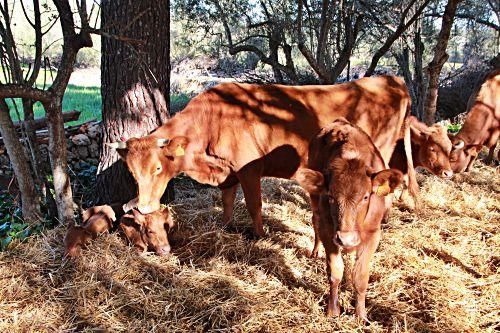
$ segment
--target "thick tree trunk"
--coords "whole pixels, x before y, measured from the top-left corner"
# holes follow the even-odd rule
[[[18,184],[21,196],[23,218],[29,223],[35,223],[39,221],[42,215],[40,211],[39,199],[36,194],[35,183],[31,173],[29,164],[22,145],[19,140],[19,138],[9,113],[9,109],[7,104],[4,99],[0,99],[0,132],[3,138]]]
[[[424,105],[424,122],[431,126],[435,121],[435,117],[437,101],[439,78],[442,68],[448,58],[446,51],[447,46],[456,11],[458,4],[461,0],[448,0],[443,16],[441,28],[434,51],[434,55],[433,59],[428,66],[428,83]]]
[[[165,123],[168,118],[169,78],[169,0],[150,1],[118,0],[106,0],[101,2],[102,8],[101,26],[103,30],[114,35],[124,36],[141,42],[132,46],[117,39],[103,37],[102,42],[101,80],[102,84],[103,118],[102,124],[103,134],[103,142],[97,176],[97,194],[99,203],[125,203],[137,196],[136,186],[133,179],[115,151],[103,144],[147,135],[155,129]],[[172,187],[170,185],[166,192],[166,196],[173,197]]]

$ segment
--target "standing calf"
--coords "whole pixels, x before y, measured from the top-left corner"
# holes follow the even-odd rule
[[[392,195],[387,196],[403,181],[403,173],[394,169],[387,169],[381,155],[369,137],[363,130],[344,119],[339,119],[324,128],[310,144],[309,168],[302,171],[298,180],[301,185],[319,201],[315,208],[319,217],[319,235],[326,252],[327,274],[330,287],[327,312],[327,316],[337,316],[341,313],[338,298],[338,290],[343,274],[344,267],[340,251],[356,251],[356,262],[353,269],[352,278],[356,295],[356,314],[366,320],[365,298],[369,277],[369,263],[379,243],[381,232],[381,222],[385,219],[392,202]]]

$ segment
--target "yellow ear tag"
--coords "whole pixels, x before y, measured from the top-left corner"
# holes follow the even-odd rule
[[[180,157],[178,156],[183,156],[185,155],[185,151],[183,147],[180,145],[179,144],[175,151],[175,156]]]
[[[390,188],[388,180],[385,181],[385,182],[377,187],[376,193],[377,195],[382,197],[388,195],[390,192],[391,188]]]

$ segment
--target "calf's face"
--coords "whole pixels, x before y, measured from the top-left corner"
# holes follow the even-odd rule
[[[186,137],[177,137],[173,139],[159,139],[151,137],[145,137],[143,138],[134,138],[130,139],[126,142],[116,142],[108,145],[116,150],[124,161],[135,180],[138,188],[138,197],[137,208],[141,213],[146,214],[159,210],[161,197],[165,191],[169,181],[178,174],[187,143]]]
[[[452,148],[451,142],[446,133],[446,128],[439,125],[434,125],[426,132],[422,132],[417,134],[416,136],[412,128],[412,141],[415,141],[418,145],[418,159],[424,168],[430,171],[434,174],[442,178],[451,178],[453,175],[453,171],[450,165],[450,155]]]
[[[459,138],[455,137],[451,137],[452,146],[452,150],[450,154],[450,162],[453,172],[457,173],[464,172],[467,168],[472,159],[476,158],[482,148],[482,145],[474,144],[468,144],[463,140]]]
[[[393,169],[386,169],[379,172],[373,172],[362,160],[354,159],[335,158],[330,161],[329,169],[324,173],[312,170],[302,171],[309,174],[303,180],[301,184],[311,193],[320,195],[325,193],[328,197],[331,217],[333,224],[333,241],[339,246],[349,249],[357,247],[362,241],[362,232],[371,227],[365,223],[369,206],[376,204],[371,196],[378,196],[383,197],[394,191],[395,188],[401,184],[403,176],[400,171]]]
[[[134,209],[132,214],[127,214],[123,216],[120,222],[120,227],[130,242],[141,252],[151,250],[160,256],[169,255],[171,248],[168,239],[167,233],[169,228],[173,227],[173,223],[167,207],[162,210],[156,211],[152,213],[144,215]]]

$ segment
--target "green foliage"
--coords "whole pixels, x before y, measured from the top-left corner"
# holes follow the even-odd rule
[[[22,219],[21,209],[9,194],[0,192],[0,251],[6,250],[13,241],[24,241],[31,235],[40,233],[45,227],[52,226],[53,223],[49,222],[48,220],[38,224],[30,225]]]
[[[86,122],[95,119],[102,120],[101,111],[101,98],[100,87],[86,87],[71,85],[68,86],[63,99],[63,111],[76,110],[82,111],[79,120],[75,122],[70,122],[66,125],[74,125]],[[41,103],[37,102],[34,106],[35,118],[40,118],[45,116],[45,111]],[[19,120],[19,119],[13,106],[12,100],[8,100],[9,107],[11,111],[11,116],[14,122]],[[22,118],[23,118],[22,111],[22,104],[21,99],[15,99],[17,107]]]
[[[190,98],[188,95],[184,94],[180,93],[182,94],[174,94],[170,96],[170,105],[171,111],[172,113],[176,113],[182,110],[183,110],[190,100]]]
[[[458,123],[456,124],[449,124],[448,127],[448,132],[454,134],[458,133],[460,130],[462,126],[462,125]]]

